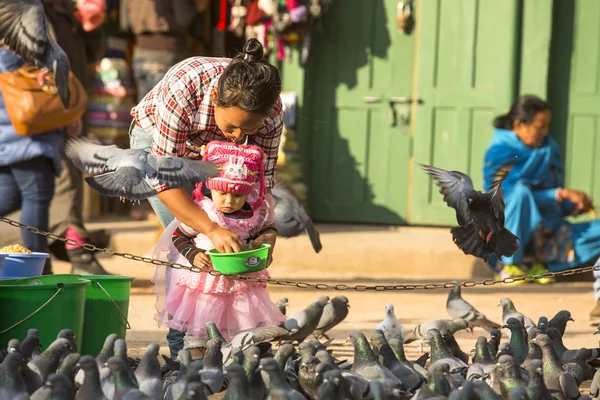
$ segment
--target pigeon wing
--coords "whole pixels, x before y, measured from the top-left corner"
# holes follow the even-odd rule
[[[491,195],[491,202],[490,206],[493,213],[495,217],[501,220],[499,224],[500,226],[504,226],[504,208],[505,210],[504,195],[502,185],[503,182],[511,171],[513,164],[506,164],[495,171],[493,178],[494,179],[490,187],[488,194]]]
[[[16,54],[29,63],[39,67],[45,66],[53,47],[51,43],[52,40],[49,29],[50,25],[45,14],[42,2],[39,0],[29,0],[7,1],[5,0],[0,2],[0,39]]]
[[[448,171],[438,168],[422,164],[419,164],[436,182],[440,189],[440,193],[444,196],[444,200],[448,205],[457,211],[457,220],[459,216],[468,221],[470,214],[468,203],[467,193],[474,191],[473,184],[469,176],[457,171]]]
[[[115,170],[118,166],[121,159],[129,154],[133,154],[136,150],[128,150],[120,149],[115,145],[105,146],[89,139],[78,138],[67,141],[65,148],[65,153],[72,161],[76,167],[82,171],[89,171],[93,173],[101,173]],[[138,150],[136,151],[144,152],[144,150]]]
[[[217,175],[219,170],[215,163],[167,156],[148,155],[148,164],[152,171],[147,173],[149,177],[154,177],[164,184],[171,187],[181,187],[200,182]]]

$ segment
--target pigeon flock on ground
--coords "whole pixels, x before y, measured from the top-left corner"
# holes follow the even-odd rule
[[[383,320],[373,332],[352,331],[347,340],[354,348],[354,359],[340,359],[335,356],[327,333],[347,317],[350,306],[346,296],[321,296],[303,310],[292,315],[279,327],[264,326],[239,334],[230,341],[225,340],[213,322],[206,325],[209,338],[203,360],[192,360],[190,350],[180,350],[176,361],[159,353],[159,344],[150,344],[141,358],[128,357],[126,342],[114,334],[107,336],[103,349],[96,355],[78,355],[74,333],[68,329],[59,332],[57,339],[41,352],[37,329],[30,329],[26,338],[10,340],[7,350],[0,351],[0,400],[41,399],[155,399],[169,399],[289,400],[428,399],[500,399],[531,400],[600,398],[600,348],[567,349],[561,341],[572,315],[564,309],[550,319],[541,315],[537,324],[517,310],[510,299],[502,298],[499,303],[502,308],[502,325],[492,322],[461,297],[460,287],[454,287],[449,293],[446,308],[450,318],[425,321],[408,330],[400,323],[391,304],[386,305]],[[461,349],[454,336],[457,331],[481,328],[489,332],[477,338],[475,349]],[[413,361],[406,358],[404,344],[413,341],[427,343],[431,350]],[[579,387],[586,381],[591,381],[590,396],[581,396]],[[287,298],[280,298],[276,305],[285,313],[289,305]],[[508,339],[502,340],[501,329],[507,329]]]

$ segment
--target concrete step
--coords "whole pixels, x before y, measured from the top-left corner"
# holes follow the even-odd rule
[[[272,277],[278,279],[322,279],[330,282],[340,280],[381,280],[392,281],[421,279],[433,280],[488,278],[492,276],[490,269],[480,260],[463,254],[453,243],[448,229],[423,227],[387,227],[356,225],[320,224],[316,227],[321,233],[323,249],[318,255],[314,252],[306,235],[289,239],[279,238],[274,253],[274,262],[270,269]],[[111,245],[116,251],[132,253],[136,255],[149,256],[160,232],[156,221],[103,220],[86,224],[89,230],[106,229],[112,233]],[[111,272],[136,276],[141,279],[151,279],[155,266],[116,257],[108,258],[102,257],[102,263]]]

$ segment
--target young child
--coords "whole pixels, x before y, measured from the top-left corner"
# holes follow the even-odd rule
[[[214,322],[225,338],[229,340],[242,331],[265,325],[279,325],[286,318],[271,300],[264,283],[233,280],[224,275],[215,277],[206,273],[198,273],[187,270],[158,266],[154,277],[158,323],[186,333],[186,343],[192,342],[201,345],[206,337],[205,326],[206,322]],[[264,153],[259,147],[216,141],[208,143],[204,151],[203,160],[216,162],[220,167],[219,176],[206,180],[205,191],[199,183],[193,194],[194,202],[204,210],[213,222],[236,233],[247,243],[251,244],[252,239],[268,229],[274,229],[273,205],[268,204],[264,176]],[[210,259],[205,251],[214,247],[208,238],[175,219],[165,230],[154,249],[153,257],[162,260],[211,269]],[[267,279],[271,277],[266,269],[249,275]]]

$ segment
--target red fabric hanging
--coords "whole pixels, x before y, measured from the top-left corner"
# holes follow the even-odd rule
[[[225,30],[227,26],[227,1],[229,0],[220,0],[220,14],[219,21],[217,25],[217,29],[220,31],[225,31]]]

